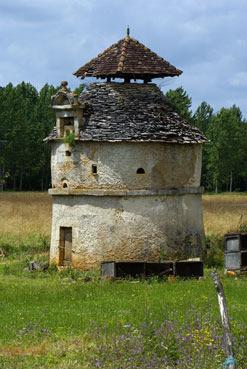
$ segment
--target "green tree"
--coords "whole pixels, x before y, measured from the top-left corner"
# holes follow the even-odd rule
[[[236,186],[239,181],[239,177],[245,173],[246,173],[246,127],[246,123],[243,121],[241,112],[239,108],[234,105],[230,108],[222,108],[216,115],[208,131],[208,136],[211,142],[210,141],[208,152],[208,170],[211,181],[211,188],[215,187],[216,193],[218,189],[228,191],[232,191]]]
[[[85,87],[85,84],[81,84],[76,88],[74,89],[74,93],[76,93],[79,97],[81,93],[84,89]]]
[[[191,111],[192,100],[187,93],[182,87],[180,87],[174,90],[169,90],[165,95],[170,104],[174,107],[175,111],[182,117],[190,123],[192,123],[192,109]]]
[[[195,126],[199,128],[204,134],[206,134],[213,117],[213,108],[208,104],[204,101],[198,106],[193,116],[193,121]]]
[[[58,89],[51,85],[45,84],[39,93],[39,96],[36,108],[36,112],[37,130],[39,130],[39,135],[37,138],[37,140],[39,151],[38,155],[39,159],[37,163],[37,168],[39,176],[40,188],[43,192],[43,190],[49,187],[50,177],[50,145],[44,142],[44,138],[48,136],[55,124],[55,115],[51,107],[51,96],[55,94]]]
[[[0,140],[8,140],[0,155],[6,169],[9,173],[8,186],[11,185],[13,189],[35,189],[47,187],[49,183],[50,173],[50,158],[49,145],[45,144],[43,140],[51,130],[54,125],[55,121],[54,115],[50,107],[50,101],[51,95],[55,93],[56,89],[52,86],[45,85],[41,90],[40,93],[30,84],[23,82],[15,87],[11,83],[0,90],[0,120],[1,124],[0,135]],[[37,186],[40,182],[40,187]]]
[[[37,159],[35,147],[35,107],[38,97],[38,92],[31,84],[22,82],[14,88],[14,95],[13,99],[10,103],[8,111],[12,117],[11,127],[7,131],[7,140],[8,142],[7,147],[8,159],[12,161],[9,164],[13,180],[14,189],[16,187],[16,181],[18,178],[18,189],[23,190],[23,183],[24,179],[34,167]]]
[[[204,101],[198,106],[193,116],[193,124],[200,129],[207,138],[207,133],[209,128],[212,123],[213,117],[213,108],[208,104]],[[203,146],[202,144],[202,173],[201,177],[202,185],[206,188],[208,188],[209,184],[209,180],[207,168],[208,168],[208,151],[209,147],[208,144],[204,144]]]

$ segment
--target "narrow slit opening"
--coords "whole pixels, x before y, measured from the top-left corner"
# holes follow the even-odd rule
[[[97,165],[93,164],[92,167],[92,172],[93,174],[97,174]]]

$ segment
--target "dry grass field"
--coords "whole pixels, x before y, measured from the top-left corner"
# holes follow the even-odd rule
[[[40,234],[48,238],[50,234],[51,216],[51,197],[46,193],[25,192],[19,193],[4,192],[0,194],[0,210],[1,214],[0,231],[0,235],[10,235],[21,238],[31,234]],[[203,195],[205,233],[208,235],[213,234],[222,235],[231,231],[236,231],[247,226],[247,194],[221,194],[217,195]]]
[[[51,227],[51,198],[47,193],[25,192],[17,192],[13,193],[9,192],[4,192],[0,194],[0,209],[1,215],[0,230],[0,234],[5,235],[12,235],[16,237],[24,237],[30,234],[41,234],[45,236],[49,236]]]
[[[232,232],[247,229],[247,193],[238,193],[234,194],[226,193],[227,194],[211,195],[203,195],[204,220],[205,232],[208,235],[212,234],[223,235],[228,232]]]

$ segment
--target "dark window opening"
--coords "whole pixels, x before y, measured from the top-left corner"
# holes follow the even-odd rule
[[[68,187],[67,183],[63,183],[63,188],[67,188]]]
[[[62,117],[64,118],[60,118],[60,125],[61,135],[62,137],[69,133],[74,131],[74,121],[72,117]]]
[[[142,168],[138,168],[136,172],[138,174],[145,174],[145,170]]]
[[[71,152],[67,150],[66,153],[65,151],[66,156],[71,156]]]
[[[93,174],[97,174],[97,165],[93,164],[92,167],[92,172]]]

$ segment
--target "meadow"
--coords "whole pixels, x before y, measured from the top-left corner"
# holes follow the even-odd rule
[[[2,192],[0,195],[0,208],[1,212],[0,235],[14,236],[20,239],[31,234],[39,234],[45,237],[50,237],[51,213],[51,198],[47,193],[33,192]],[[223,235],[228,232],[238,230],[241,225],[246,224],[247,220],[247,197],[246,193],[224,194],[217,195],[207,194],[203,195],[204,217],[204,223],[206,235],[212,234]]]
[[[48,257],[50,230],[51,201],[48,195],[43,193],[0,193],[1,222],[0,228],[0,369],[43,369],[47,368],[66,369],[91,369],[95,368],[108,369],[214,369],[221,368],[225,358],[223,350],[224,345],[216,295],[210,276],[210,269],[206,269],[204,278],[197,280],[181,280],[176,278],[125,281],[113,280],[101,280],[97,272],[92,273],[69,270],[58,272],[54,266],[50,266],[46,271],[27,272],[26,267],[30,260],[46,261]],[[225,233],[231,231],[245,230],[247,215],[247,196],[243,194],[224,194],[220,195],[204,195],[204,219],[208,252],[208,263],[214,265],[222,265],[222,238]],[[247,318],[246,314],[247,298],[247,278],[243,276],[225,277],[220,267],[220,272],[224,286],[228,304],[234,341],[234,346],[239,369],[247,369]]]

